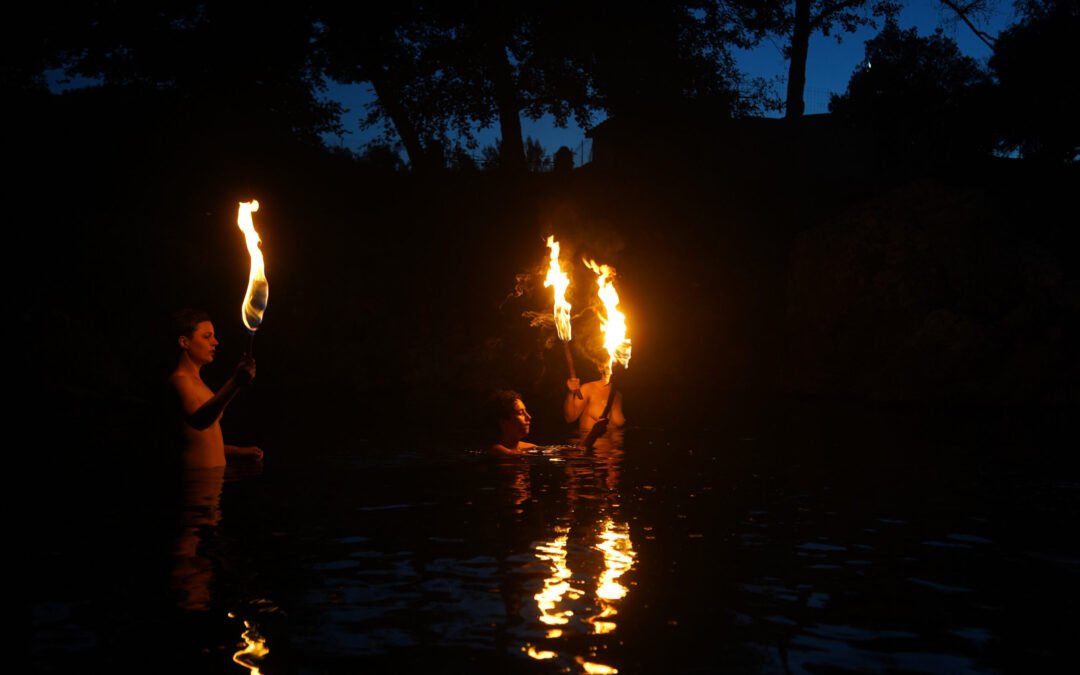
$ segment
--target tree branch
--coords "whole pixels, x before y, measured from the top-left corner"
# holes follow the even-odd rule
[[[973,32],[977,37],[993,51],[995,51],[995,47],[996,37],[992,36],[976,27],[966,14],[968,8],[963,8],[951,0],[939,0],[939,2],[953,11]]]

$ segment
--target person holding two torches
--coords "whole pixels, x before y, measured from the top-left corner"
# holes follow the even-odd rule
[[[599,316],[604,339],[604,346],[609,356],[603,379],[589,382],[582,386],[574,376],[567,380],[568,392],[564,401],[564,417],[567,422],[578,422],[579,431],[584,437],[582,443],[585,448],[589,448],[610,429],[621,429],[626,423],[622,405],[622,393],[615,388],[615,368],[621,365],[624,370],[630,360],[631,342],[626,337],[626,323],[624,314],[618,309],[619,298],[612,281],[615,273],[612,267],[585,260],[585,265],[597,274],[598,295],[605,309]],[[580,398],[572,393],[580,386]]]
[[[565,299],[570,277],[561,269],[559,261],[560,244],[550,235],[546,241],[550,251],[549,269],[543,285],[554,288],[554,318],[557,334],[565,352],[569,375],[563,409],[565,422],[577,422],[584,446],[588,448],[610,428],[621,428],[625,423],[621,392],[614,390],[611,375],[616,362],[627,365],[630,353],[630,341],[625,338],[625,318],[618,309],[618,296],[611,281],[615,271],[608,266],[585,260],[586,265],[598,275],[598,294],[606,309],[600,318],[609,360],[603,379],[588,382],[582,385],[576,374],[569,344],[571,339],[570,303]]]

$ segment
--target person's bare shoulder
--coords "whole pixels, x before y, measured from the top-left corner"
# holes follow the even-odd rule
[[[168,379],[169,384],[175,388],[180,388],[190,383],[190,377],[185,373],[179,370],[171,372]]]
[[[192,415],[212,396],[212,392],[208,390],[202,382],[188,373],[179,370],[173,372],[169,378],[169,382],[176,394],[180,403],[186,414]]]
[[[180,392],[195,392],[201,389],[200,385],[201,381],[198,382],[188,373],[178,370],[172,373],[169,378],[170,385]]]
[[[509,448],[501,444],[496,443],[488,447],[488,451],[494,454],[509,455],[518,455],[522,454],[524,450],[532,449],[538,447],[534,444],[525,442],[520,442],[516,448]]]

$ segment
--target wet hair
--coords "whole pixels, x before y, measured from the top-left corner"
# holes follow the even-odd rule
[[[521,395],[516,391],[509,389],[501,389],[492,393],[488,400],[489,419],[496,420],[511,419],[516,415],[515,402],[522,399]]]
[[[523,399],[517,391],[509,389],[500,389],[493,392],[488,398],[484,407],[484,416],[488,433],[492,438],[497,438],[500,432],[500,421],[511,419],[516,415],[515,402]]]
[[[173,321],[174,335],[179,336],[191,337],[194,333],[198,324],[205,321],[211,321],[210,315],[206,312],[202,310],[190,308],[184,308],[174,312],[172,317]]]

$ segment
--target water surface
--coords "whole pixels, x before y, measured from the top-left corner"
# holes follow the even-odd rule
[[[145,482],[107,481],[82,512],[53,523],[54,535],[33,560],[39,584],[32,599],[34,663],[38,672],[62,672],[78,663],[156,672],[286,673],[425,672],[624,673],[1002,673],[1052,668],[1063,660],[1077,622],[1058,617],[1076,605],[1080,549],[1074,536],[1080,480],[1027,461],[1018,450],[889,435],[822,434],[820,430],[758,436],[719,432],[684,434],[630,427],[621,442],[600,444],[593,452],[553,445],[518,457],[495,457],[451,446],[403,447],[370,441],[325,452],[279,451],[260,468],[189,481],[185,490],[159,491]]]

